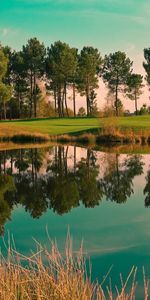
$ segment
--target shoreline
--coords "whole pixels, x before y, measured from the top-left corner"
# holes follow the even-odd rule
[[[146,115],[144,116],[122,117],[114,118],[116,117],[102,118],[76,118],[60,119],[56,118],[52,119],[22,120],[0,122],[0,140],[5,142],[9,141],[23,143],[31,143],[51,142],[74,143],[105,145],[117,144],[122,145],[132,144],[150,145],[150,115]]]
[[[105,145],[109,146],[114,145],[150,145],[150,134],[145,131],[144,131],[140,133],[128,132],[129,131],[124,132],[118,131],[120,132],[112,134],[108,133],[97,133],[99,134],[89,133],[87,132],[79,134],[73,134],[51,135],[45,134],[31,133],[15,133],[14,135],[8,136],[4,136],[0,137],[0,142],[5,142],[22,143],[20,144],[29,143],[36,143],[34,144],[41,143],[51,142],[70,143],[76,143],[88,145]]]

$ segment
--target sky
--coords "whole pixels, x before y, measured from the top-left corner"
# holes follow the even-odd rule
[[[102,55],[119,50],[125,51],[130,58],[134,61],[134,71],[144,75],[144,71],[142,66],[143,58],[143,49],[150,46],[150,0],[60,0],[0,0],[0,42],[4,45],[8,45],[17,50],[21,49],[22,45],[26,43],[28,39],[35,36],[48,46],[56,40],[64,41],[80,49],[84,46],[92,46],[97,47]],[[149,96],[146,86],[140,104],[145,103],[150,104]],[[104,99],[106,95],[106,91],[103,85],[101,85],[101,98]],[[133,109],[133,104],[131,100],[127,101],[129,108]]]

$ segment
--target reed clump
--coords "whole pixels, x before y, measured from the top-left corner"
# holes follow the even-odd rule
[[[32,134],[28,133],[22,133],[20,134],[14,135],[9,139],[13,142],[45,142],[49,141],[49,135],[45,134],[36,133]]]
[[[76,138],[76,142],[88,144],[95,144],[96,142],[96,135],[95,135],[91,133],[87,133],[83,134],[81,136],[77,136]]]
[[[124,129],[126,128],[121,128],[118,123],[118,119],[116,117],[112,117],[105,121],[102,128],[96,138],[96,142],[99,143],[105,143],[109,144],[111,143],[130,144],[138,144],[143,145],[150,144],[150,131],[145,129],[144,130],[140,129],[141,130],[136,130],[131,127]]]
[[[51,141],[55,141],[63,143],[70,143],[71,141],[71,143],[75,142],[73,143],[89,144],[95,144],[96,142],[96,135],[95,135],[91,133],[83,133],[85,134],[75,135],[66,135],[68,134],[57,136],[51,136],[50,139]]]
[[[131,300],[135,299],[137,286],[136,279],[136,275],[137,269],[133,267],[125,282],[123,280],[121,275],[120,278],[120,287],[113,289],[111,285],[104,288],[106,278],[110,275],[109,273],[105,276],[100,285],[98,282],[94,283],[91,280],[91,267],[87,272],[87,264],[81,247],[77,253],[73,255],[72,243],[71,238],[67,239],[65,251],[62,255],[55,243],[51,242],[50,250],[37,243],[37,251],[30,256],[27,257],[19,253],[15,250],[9,247],[7,258],[4,258],[1,253],[0,262],[0,299],[3,300],[77,300],[114,300],[112,299],[121,300]],[[143,272],[144,277],[143,290],[143,295],[142,299],[148,299],[148,282],[146,279],[144,269]],[[128,285],[131,280],[130,286]]]

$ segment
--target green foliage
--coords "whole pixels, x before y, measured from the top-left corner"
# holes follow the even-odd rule
[[[150,84],[150,48],[145,48],[144,51],[144,56],[145,62],[143,64],[144,70],[145,68],[146,75],[146,79],[149,86]]]
[[[96,100],[97,96],[97,95],[93,89],[90,93],[90,98],[89,96],[90,102],[89,100],[90,106],[90,116],[93,117],[97,117],[99,112],[98,110],[97,103],[97,98]]]
[[[145,115],[150,113],[150,108],[149,106],[148,108],[146,104],[142,104],[144,105],[140,108],[139,113],[141,115]]]
[[[41,96],[41,98],[38,102],[37,111],[37,116],[40,117],[57,117],[57,112],[56,114],[53,104],[51,102],[47,103]]]
[[[23,46],[23,49],[22,54],[24,59],[26,71],[28,71],[28,72],[38,76],[39,75],[44,71],[44,63],[46,51],[45,50],[44,44],[39,42],[37,38],[32,38],[28,41],[27,45]]]
[[[89,155],[93,153],[88,153],[86,161],[85,159],[83,159],[79,162],[78,167],[77,176],[79,189],[82,201],[86,208],[87,207],[94,207],[97,205],[99,205],[101,200],[102,200],[103,192],[102,187],[99,183],[97,179],[98,177],[98,167]]]
[[[0,48],[0,82],[2,80],[5,75],[7,71],[8,60],[3,51],[1,47]]]
[[[1,115],[1,119],[2,117],[2,109],[3,111],[4,119],[6,119],[6,103],[10,100],[12,92],[12,90],[10,86],[8,85],[3,84],[5,83],[0,82],[0,99]]]
[[[91,113],[91,98],[90,96],[94,89],[98,88],[98,76],[102,63],[102,59],[98,50],[98,49],[91,47],[83,47],[79,56],[78,68],[77,87],[81,95],[86,95],[87,111],[87,113],[88,117]]]
[[[143,164],[141,158],[142,157],[137,156],[137,155],[129,157],[122,163],[120,160],[119,154],[115,154],[113,162],[111,162],[111,165],[104,176],[102,180],[102,182],[106,196],[107,200],[116,201],[114,202],[121,203],[125,203],[134,191],[133,188],[133,180],[136,175],[141,175],[143,172]]]
[[[114,104],[114,108],[113,106],[114,110],[114,115],[115,113],[115,111],[117,105],[118,115],[118,116],[122,116],[124,112],[123,104],[121,100],[119,99],[117,99],[117,104],[115,100]]]
[[[127,80],[127,89],[126,91],[128,98],[135,101],[135,107],[136,115],[138,114],[137,101],[139,98],[141,94],[142,96],[142,88],[144,87],[143,82],[143,76],[139,74],[134,74],[134,73],[130,75]]]
[[[9,204],[6,200],[8,193],[16,192],[15,191],[15,186],[14,181],[12,176],[6,175],[4,174],[0,174],[0,234],[3,234],[4,232],[4,226],[5,222],[9,220],[11,215],[11,208]]]
[[[132,63],[125,53],[120,51],[106,55],[103,60],[97,48],[86,46],[79,53],[78,49],[70,47],[70,45],[61,41],[57,41],[46,49],[44,45],[36,38],[32,38],[28,40],[27,44],[23,46],[21,51],[15,51],[7,46],[4,47],[0,46],[0,82],[6,85],[9,95],[12,86],[12,95],[11,99],[3,101],[3,110],[1,107],[1,118],[18,118],[50,116],[69,117],[76,116],[76,95],[78,92],[82,96],[86,96],[86,106],[87,116],[93,117],[99,114],[96,97],[96,90],[99,86],[99,77],[101,77],[107,85],[112,102],[112,108],[117,116],[122,114],[122,107],[120,110],[120,94],[126,95],[131,99],[135,101],[135,109],[137,114],[137,101],[142,93],[143,81],[142,75],[132,73]],[[150,84],[150,48],[145,48],[144,53],[145,62],[143,64],[146,73],[146,79],[148,84]],[[54,113],[52,104],[48,107],[46,103],[47,101],[46,97],[49,92],[50,102],[54,104]],[[68,106],[68,99],[73,99],[73,112]],[[41,102],[41,98],[45,100],[45,105]],[[39,112],[39,107],[41,107],[41,112]],[[46,107],[48,111],[46,114]]]
[[[85,117],[86,116],[86,112],[84,108],[85,107],[80,107],[78,111],[78,116],[81,117]]]
[[[56,111],[56,106],[58,103],[58,113],[60,117],[64,117],[64,106],[65,104],[66,113],[68,109],[67,104],[67,84],[68,84],[74,80],[76,72],[77,64],[77,49],[73,48],[72,48],[67,44],[60,41],[58,41],[51,45],[51,47],[47,49],[46,69],[47,75],[50,81],[49,83],[50,89],[52,89],[54,94],[55,102],[55,109]]]
[[[29,40],[28,41],[27,45],[23,47],[22,53],[24,62],[25,70],[27,74],[29,80],[30,92],[30,116],[31,118],[34,110],[34,116],[35,118],[37,114],[37,102],[38,98],[37,91],[37,79],[40,79],[43,74],[45,70],[45,58],[46,52],[44,44],[39,42],[37,38],[33,38]],[[33,108],[34,105],[34,109]]]
[[[116,114],[118,117],[118,94],[120,93],[124,93],[124,87],[125,87],[127,83],[127,79],[130,74],[132,65],[132,63],[129,58],[127,58],[125,53],[119,51],[112,54],[106,55],[104,61],[104,66],[102,70],[102,75],[105,83],[107,83],[108,87],[110,90],[115,96],[115,104]]]

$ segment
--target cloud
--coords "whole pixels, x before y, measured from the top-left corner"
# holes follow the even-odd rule
[[[12,0],[18,4],[18,8],[22,8],[28,12],[30,9],[39,12],[40,8],[41,13],[54,11],[58,13],[59,11],[64,12],[67,14],[71,12],[72,13],[83,13],[87,11],[88,15],[95,13],[95,15],[99,13],[106,13],[114,15],[125,16],[132,17],[134,21],[141,24],[145,24],[146,20],[145,19],[145,15],[146,5],[148,0],[140,1],[142,0],[128,0],[124,1],[120,0],[32,0],[34,1],[28,0]]]
[[[0,28],[0,34],[3,38],[4,37],[8,36],[11,31],[11,29],[9,28]]]

